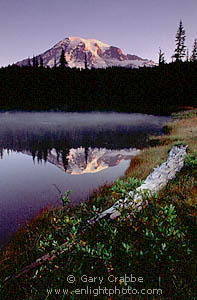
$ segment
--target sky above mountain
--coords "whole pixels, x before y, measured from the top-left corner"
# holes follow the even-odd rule
[[[186,45],[191,53],[195,38],[197,38],[197,0],[132,0],[58,0],[54,1],[50,0],[1,0],[0,3],[0,66],[5,66],[16,62],[25,58],[42,53],[50,48],[59,41],[70,36],[76,36],[84,38],[94,38],[111,45],[121,48],[124,53],[135,54],[141,57],[151,59],[157,63],[159,46],[165,54],[165,58],[169,62],[175,48],[175,36],[181,18],[186,32]]]

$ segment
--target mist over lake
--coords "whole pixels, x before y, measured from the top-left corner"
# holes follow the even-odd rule
[[[6,242],[11,233],[15,231],[19,225],[29,220],[47,205],[61,205],[60,195],[56,187],[63,193],[68,189],[72,191],[70,196],[72,203],[77,203],[88,197],[90,193],[104,183],[109,183],[122,176],[128,167],[133,156],[139,153],[137,149],[141,149],[147,145],[147,137],[152,134],[160,134],[163,124],[171,118],[141,114],[111,113],[101,113],[97,112],[87,113],[36,112],[8,112],[0,114],[0,245]]]

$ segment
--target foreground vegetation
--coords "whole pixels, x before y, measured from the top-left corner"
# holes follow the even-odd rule
[[[160,137],[150,137],[151,147],[145,149],[133,159],[124,177],[115,181],[113,185],[102,187],[91,196],[90,200],[73,207],[69,204],[69,191],[62,197],[63,208],[47,210],[41,214],[25,227],[18,231],[9,244],[1,253],[0,267],[1,288],[0,292],[3,299],[99,299],[173,299],[194,299],[195,251],[193,242],[194,238],[196,189],[195,184],[196,177],[197,129],[197,111],[192,110],[174,116],[177,120],[167,124],[164,128],[167,134]],[[105,218],[91,226],[86,222],[99,212],[104,210],[117,200],[126,196],[129,190],[135,190],[155,167],[167,159],[168,151],[175,144],[187,144],[189,148],[184,167],[175,179],[171,180],[158,194],[154,194],[148,200],[145,194],[144,198],[149,204],[139,211],[130,211],[122,208],[120,217],[112,221]],[[50,259],[17,278],[11,278],[6,282],[2,282],[6,277],[15,274],[22,268],[30,264],[48,252],[57,255],[54,259]],[[69,275],[73,275],[75,279],[74,283],[69,283]],[[84,288],[82,295],[78,293],[80,288]],[[99,282],[98,276],[104,280]]]

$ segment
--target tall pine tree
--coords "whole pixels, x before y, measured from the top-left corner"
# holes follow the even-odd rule
[[[67,62],[65,58],[65,52],[63,48],[62,49],[62,50],[60,58],[60,68],[62,68],[62,69],[66,67],[67,66]]]
[[[182,20],[180,20],[180,21],[176,36],[176,48],[175,48],[173,57],[177,60],[175,61],[182,61],[182,58],[184,58],[186,54],[185,37],[186,39],[185,32],[185,31],[183,27]]]
[[[163,65],[165,63],[164,54],[159,47],[159,66]]]
[[[33,61],[32,59],[33,63],[33,67],[37,66],[36,65],[36,59],[34,55],[33,56]]]
[[[40,67],[43,68],[44,66],[43,59],[40,55]]]
[[[88,69],[87,56],[86,51],[85,53],[85,59],[84,63],[85,65],[85,69]]]
[[[192,53],[190,60],[193,61],[197,61],[197,39],[195,39],[193,48]]]
[[[189,60],[189,50],[187,46],[186,59],[187,63]]]
[[[36,55],[35,60],[35,66],[37,69],[38,65],[38,57]]]
[[[31,66],[31,64],[30,57],[28,57],[28,62],[27,64],[30,68]]]

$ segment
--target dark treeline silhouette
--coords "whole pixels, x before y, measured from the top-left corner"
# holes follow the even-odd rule
[[[39,111],[54,110],[67,111],[71,112],[76,111],[107,111],[130,112],[136,112],[165,115],[178,110],[186,106],[195,106],[197,95],[197,62],[179,61],[166,64],[164,63],[152,68],[145,67],[137,69],[131,69],[119,67],[113,67],[105,69],[72,69],[67,67],[63,68],[57,67],[52,68],[36,67],[27,66],[19,67],[14,65],[0,69],[0,111],[11,110]]]

